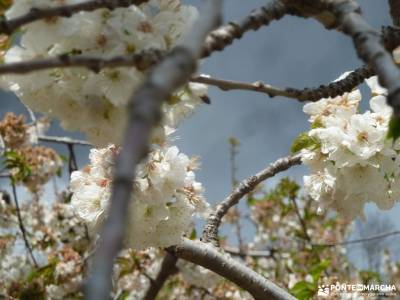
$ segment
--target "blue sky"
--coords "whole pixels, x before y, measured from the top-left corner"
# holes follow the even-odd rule
[[[299,133],[306,130],[308,125],[306,116],[302,111],[302,105],[294,100],[277,97],[272,99],[262,94],[241,91],[223,92],[211,87],[208,93],[213,104],[202,106],[194,116],[185,122],[178,132],[180,138],[177,143],[181,150],[189,155],[200,155],[203,167],[197,176],[204,185],[209,202],[215,203],[223,199],[230,191],[228,138],[234,136],[241,141],[240,152],[238,156],[238,179],[244,179],[278,158],[288,154],[291,142]],[[217,53],[202,63],[201,72],[222,78],[247,81],[261,80],[274,85],[295,87],[316,86],[330,82],[346,71],[354,69],[362,64],[355,53],[351,40],[347,37],[334,31],[326,31],[320,24],[313,20],[306,20],[293,17],[287,17],[279,22],[274,22],[269,26],[256,32],[247,33],[241,40],[236,42],[223,53]],[[366,18],[377,30],[383,25],[390,24],[387,1],[378,0],[360,0]],[[267,1],[251,0],[225,0],[225,21],[240,19],[253,9],[263,5]],[[24,108],[12,95],[0,93],[0,117],[7,111],[24,112]],[[390,219],[399,229],[400,222],[397,216],[400,212],[400,204],[389,212],[376,212]],[[307,171],[301,167],[296,168],[284,174],[297,179],[301,182],[302,175]],[[82,166],[87,160],[87,151],[82,149],[79,153],[79,161]],[[52,129],[51,134],[65,134],[56,126]],[[182,1],[199,6],[200,0]],[[277,179],[273,179],[267,185],[273,185]],[[69,134],[75,137],[80,137],[77,133]],[[368,105],[366,100],[362,106]],[[376,210],[371,206],[370,211]],[[364,94],[368,96],[364,87]]]

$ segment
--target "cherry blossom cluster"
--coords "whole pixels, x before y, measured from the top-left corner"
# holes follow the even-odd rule
[[[43,185],[47,183],[50,179],[60,171],[62,167],[62,161],[59,155],[53,149],[41,146],[37,146],[38,140],[38,136],[43,134],[49,128],[49,122],[45,119],[38,120],[33,124],[26,124],[24,116],[17,116],[12,113],[7,113],[2,121],[0,121],[0,135],[1,149],[6,159],[5,164],[11,176],[16,182],[20,182],[32,192],[36,192],[40,191]]]
[[[53,205],[40,203],[36,200],[26,202],[20,205],[20,212],[25,229],[29,233],[26,237],[33,250],[33,254],[41,267],[37,269],[27,255],[21,253],[21,239],[15,207],[6,198],[4,193],[0,193],[0,205],[2,214],[2,228],[0,232],[0,275],[2,279],[0,283],[0,292],[18,299],[24,294],[34,293],[48,299],[61,299],[79,295],[81,286],[83,282],[83,258],[88,248],[89,240],[85,232],[85,225],[74,215],[70,206],[62,201],[55,202]]]
[[[153,150],[149,155],[148,159],[138,167],[134,187],[132,203],[129,214],[131,220],[128,233],[128,245],[135,249],[143,249],[149,247],[163,247],[178,244],[185,233],[190,233],[193,214],[200,213],[206,209],[207,204],[202,197],[203,188],[201,184],[195,180],[194,170],[198,167],[196,159],[190,159],[184,154],[180,153],[177,147],[164,146],[162,147],[154,145]],[[89,156],[90,164],[82,170],[74,172],[71,177],[70,187],[73,194],[71,203],[79,216],[88,226],[91,232],[95,232],[106,216],[108,207],[112,183],[112,177],[115,157],[120,149],[115,146],[99,149],[92,149]]]
[[[301,150],[303,162],[310,168],[311,174],[304,177],[304,186],[312,198],[319,202],[321,208],[331,207],[347,218],[352,219],[358,216],[363,217],[365,203],[373,202],[381,209],[391,209],[400,197],[400,180],[399,165],[400,159],[398,155],[399,143],[387,137],[392,110],[386,103],[387,91],[379,85],[376,77],[372,77],[367,83],[371,90],[370,109],[363,113],[359,113],[359,104],[361,100],[361,94],[358,89],[335,98],[322,99],[318,102],[306,104],[303,111],[309,115],[312,129],[303,137],[306,147]]]
[[[343,281],[356,283],[360,281],[360,274],[349,261],[344,246],[330,247],[318,247],[317,244],[335,244],[345,240],[351,229],[351,222],[344,219],[341,215],[333,214],[327,210],[320,212],[318,203],[306,195],[302,195],[299,184],[287,178],[283,178],[275,187],[267,191],[259,191],[249,197],[248,202],[251,219],[256,225],[256,231],[253,242],[245,245],[244,251],[264,251],[264,257],[247,257],[247,261],[258,273],[267,275],[276,282],[280,282],[291,291],[296,298],[301,298],[302,294],[307,299],[312,299],[318,285],[328,283],[328,279],[323,277],[329,273],[329,280],[338,280],[333,276],[338,276]]]
[[[38,143],[38,136],[44,134],[48,130],[49,126],[48,120],[44,118],[39,120],[33,124],[27,124],[24,116],[22,115],[18,116],[13,113],[7,113],[1,121],[0,119],[0,128],[1,146],[2,148],[17,149],[27,147]]]
[[[197,17],[198,13],[195,7],[182,5],[179,0],[152,0],[139,6],[133,6],[113,10],[99,9],[92,12],[80,12],[69,18],[56,17],[38,21],[25,26],[19,43],[8,50],[3,60],[7,63],[65,55],[87,55],[106,58],[121,55],[135,54],[148,49],[168,50],[180,43],[182,37]],[[110,143],[120,145],[127,118],[127,107],[130,97],[140,84],[146,74],[146,70],[140,70],[133,67],[120,67],[122,68],[104,69],[97,73],[84,68],[62,68],[45,70],[26,75],[8,75],[3,78],[3,85],[12,91],[26,104],[32,109],[58,119],[66,130],[78,130],[86,134],[90,142],[97,146],[105,147]],[[198,84],[188,84],[173,95],[170,100],[163,105],[165,127],[161,125],[157,133],[156,140],[164,139],[164,128],[175,128],[181,120],[190,114],[206,93],[206,86]],[[83,1],[69,0],[17,0],[6,13],[6,17],[11,19],[27,13],[32,7],[45,7],[72,4]]]

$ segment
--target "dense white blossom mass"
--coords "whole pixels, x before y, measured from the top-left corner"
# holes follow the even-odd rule
[[[190,159],[179,151],[177,147],[163,147],[155,146],[147,161],[138,166],[136,178],[134,184],[134,199],[130,208],[129,216],[131,220],[128,232],[128,245],[136,249],[143,249],[149,247],[163,247],[178,244],[185,233],[190,233],[194,213],[205,211],[207,204],[202,197],[203,188],[201,184],[195,181],[194,171],[197,166],[196,159]],[[92,149],[90,155],[90,165],[80,171],[73,172],[71,180],[71,190],[73,194],[71,202],[80,218],[84,220],[93,232],[103,220],[106,214],[109,203],[112,181],[112,174],[114,163],[114,158],[119,149],[113,145],[102,149]]]
[[[332,207],[345,217],[352,218],[358,216],[363,217],[364,203],[373,202],[381,209],[390,209],[400,197],[399,143],[387,138],[388,127],[393,110],[386,104],[387,91],[379,85],[376,77],[372,77],[366,81],[371,90],[370,109],[363,113],[359,113],[359,103],[362,95],[358,89],[335,98],[322,99],[318,102],[306,104],[303,111],[309,115],[312,129],[308,133],[308,147],[302,150],[303,162],[311,169],[311,175],[304,177],[304,185],[311,197],[320,202],[322,208]]]
[[[179,0],[152,0],[145,4],[112,10],[100,9],[90,12],[80,12],[69,18],[59,17],[37,21],[24,26],[19,44],[8,50],[4,59],[6,63],[52,57],[59,55],[88,55],[107,58],[112,56],[134,54],[150,48],[164,50],[170,49],[178,44],[198,14],[195,7],[182,5]],[[61,121],[61,125],[68,130],[78,130],[85,133],[90,141],[97,146],[106,146],[110,143],[120,144],[126,119],[126,111],[129,98],[144,78],[147,70],[139,70],[133,67],[122,67],[111,69],[103,69],[98,74],[84,68],[62,68],[45,70],[26,75],[10,75],[4,76],[5,85],[33,110],[44,113]],[[164,125],[173,128],[195,108],[207,91],[204,85],[190,83],[174,94],[170,101],[164,104]],[[74,0],[20,0],[15,2],[6,13],[6,18],[14,18],[28,12],[30,8],[64,5],[82,2]],[[163,137],[163,130],[156,132]]]

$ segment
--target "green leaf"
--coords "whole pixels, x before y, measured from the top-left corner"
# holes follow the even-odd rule
[[[321,128],[325,127],[324,126],[320,118],[316,118],[311,125],[311,129]]]
[[[61,178],[62,176],[62,169],[63,171],[62,167],[59,167],[57,170],[56,175]]]
[[[197,234],[196,229],[193,229],[190,235],[189,239],[191,240],[195,240],[197,238]]]
[[[49,284],[53,282],[55,268],[56,266],[56,262],[54,262],[52,263],[34,270],[28,275],[27,280],[30,283],[39,278],[43,278],[44,281]]]
[[[247,200],[247,204],[250,208],[250,206],[254,206],[257,202],[257,201],[258,200],[253,197],[248,197]]]
[[[4,153],[5,160],[4,164],[5,166],[8,170],[12,170],[13,169],[18,171],[12,176],[12,178],[13,182],[17,182],[26,180],[32,173],[30,166],[26,162],[25,158],[15,151],[11,150],[9,150]]]
[[[123,300],[127,299],[130,294],[128,291],[124,291],[119,295],[118,300]]]
[[[277,187],[277,188],[279,191],[280,195],[281,195],[284,197],[296,198],[297,196],[298,191],[300,190],[300,186],[294,181],[287,177],[283,178],[282,178]]]
[[[400,137],[400,119],[398,118],[392,117],[389,123],[387,137],[387,139],[393,139],[393,143],[394,142]]]
[[[330,264],[330,260],[322,260],[320,263],[315,266],[313,266],[310,273],[313,278],[314,282],[317,283],[321,276],[322,272],[323,272],[328,268]]]
[[[316,290],[316,286],[314,284],[304,281],[299,281],[301,282],[297,282],[290,291],[298,300],[307,300],[311,299],[313,295],[314,295]]]
[[[68,162],[69,158],[68,160],[68,157],[62,154],[59,154],[59,156],[63,162]]]
[[[316,149],[320,147],[320,142],[315,138],[309,136],[307,132],[303,132],[297,137],[295,139],[292,144],[291,149],[291,153],[296,153],[303,149]]]

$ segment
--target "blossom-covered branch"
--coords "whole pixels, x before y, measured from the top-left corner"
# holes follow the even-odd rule
[[[92,11],[96,10],[100,8],[114,9],[118,7],[127,7],[131,5],[139,5],[148,1],[148,0],[93,0],[85,2],[69,5],[53,7],[49,7],[43,8],[37,7],[31,8],[29,12],[25,14],[15,18],[8,20],[3,18],[0,22],[0,33],[10,34],[20,27],[38,20],[51,18],[56,17],[70,17],[74,14],[81,11]]]
[[[332,9],[339,21],[343,29],[344,32],[352,37],[359,57],[371,66],[375,71],[379,77],[379,81],[388,91],[387,102],[393,107],[395,116],[400,118],[400,71],[396,65],[391,55],[384,47],[381,41],[380,34],[373,29],[365,20],[362,16],[358,4],[354,1],[332,2]]]
[[[237,204],[241,198],[256,188],[258,184],[274,176],[278,173],[286,170],[295,165],[299,165],[301,162],[300,156],[296,155],[279,159],[270,165],[265,169],[241,182],[233,192],[225,200],[218,204],[215,210],[208,218],[203,233],[203,241],[212,243],[217,246],[219,245],[218,238],[218,230],[223,218],[231,207]]]
[[[327,29],[335,28],[352,37],[359,57],[367,63],[376,73],[379,77],[379,81],[384,87],[388,89],[388,102],[394,109],[394,115],[400,116],[400,71],[396,65],[391,55],[384,47],[382,41],[380,34],[369,25],[362,16],[360,8],[356,0],[332,1],[321,0],[317,1],[311,1],[305,0],[299,1],[283,0],[287,6],[291,7],[296,15],[303,17],[314,17],[323,24]]]
[[[85,67],[96,72],[106,67],[108,68],[126,66],[134,66],[140,70],[146,69],[160,60],[163,52],[155,50],[147,50],[140,53],[127,56],[118,56],[106,58],[76,55],[72,56],[66,55],[44,59],[5,64],[0,66],[0,74],[13,73],[17,73],[21,74],[44,69],[66,67]],[[239,22],[232,22],[215,30],[209,34],[204,45],[203,58],[208,56],[214,51],[222,51],[236,39],[241,38],[244,33],[250,30],[257,30],[264,25],[268,25],[271,21],[279,19],[289,12],[280,0],[276,0],[256,10]],[[54,11],[63,11],[61,7],[43,10],[48,14]],[[126,0],[117,2],[137,4],[133,2],[147,2],[145,1],[131,1]],[[32,18],[32,12],[25,16],[20,18],[25,20]],[[90,2],[102,3],[104,7],[104,2],[108,3],[110,2],[109,1],[92,1]],[[78,10],[74,7],[82,4],[72,5],[77,12],[84,9]],[[93,7],[88,4],[87,7]]]
[[[295,299],[295,298],[282,289],[244,265],[226,255],[221,254],[217,249],[210,245],[196,241],[185,239],[180,245],[169,247],[168,250],[169,251],[178,257],[186,260],[206,268],[228,279],[250,293],[256,300],[267,299],[279,299],[284,300]]]
[[[95,266],[93,274],[87,286],[87,298],[95,300],[108,299],[111,286],[110,278],[113,268],[113,259],[121,249],[124,235],[126,214],[131,196],[136,165],[147,155],[149,141],[152,128],[160,121],[162,103],[173,92],[187,81],[195,70],[197,61],[201,54],[203,43],[208,33],[218,25],[220,21],[221,1],[210,0],[205,3],[202,16],[198,22],[194,24],[193,29],[188,35],[182,46],[176,48],[155,68],[150,73],[145,81],[130,101],[128,125],[126,131],[122,150],[116,161],[116,167],[111,196],[109,214],[101,235],[100,245],[94,260]]]
[[[167,252],[161,264],[161,266],[156,278],[152,281],[151,281],[149,286],[144,297],[143,296],[143,300],[152,300],[156,299],[158,292],[160,291],[164,284],[167,279],[172,275],[178,272],[178,270],[176,266],[177,258],[177,257],[168,252]]]
[[[78,55],[63,55],[49,58],[10,63],[0,65],[0,74],[23,74],[44,69],[74,67],[83,67],[98,73],[103,68],[129,67],[133,66],[140,70],[145,70],[159,62],[162,56],[162,51],[154,49],[149,49],[139,53],[130,55],[121,55],[108,58],[92,56]]]
[[[344,78],[333,82],[327,85],[322,85],[315,88],[306,88],[300,89],[289,87],[283,88],[274,86],[258,81],[251,83],[223,79],[206,76],[199,76],[195,77],[190,81],[216,86],[223,90],[246,90],[264,93],[271,97],[280,96],[296,99],[299,101],[317,101],[323,98],[334,97],[342,95],[347,92],[351,92],[354,88],[363,83],[365,79],[367,79],[375,75],[374,70],[368,66],[363,66],[351,72]],[[386,49],[391,52],[400,45],[400,30],[395,27],[387,26],[382,28],[381,36]]]

